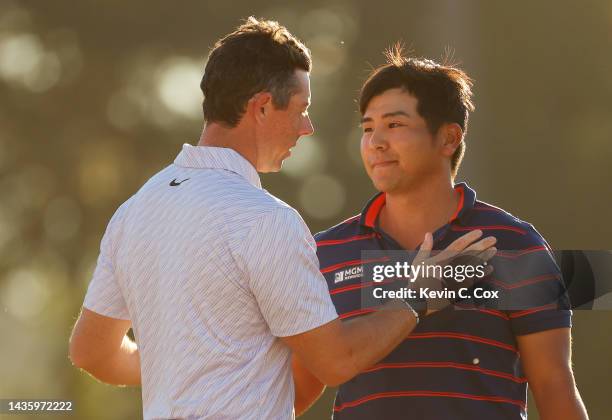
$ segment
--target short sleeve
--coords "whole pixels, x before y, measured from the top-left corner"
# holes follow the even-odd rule
[[[563,328],[571,328],[572,325],[571,320],[572,311],[568,309],[544,309],[539,311],[535,311],[531,313],[518,313],[510,314],[510,317],[513,331],[515,335],[525,335],[552,329]]]
[[[548,264],[537,264],[542,267],[548,266],[548,270],[531,273],[525,271],[520,283],[515,283],[517,287],[511,290],[515,300],[521,304],[522,309],[508,311],[514,335],[524,335],[559,328],[571,328],[571,307],[560,272],[550,254],[546,251],[542,251],[538,258],[548,260]]]
[[[122,216],[126,204],[124,203],[116,212],[109,223],[101,242],[100,251],[95,269],[86,294],[83,305],[86,308],[102,315],[114,318],[130,320],[130,318],[126,303],[117,278],[116,274],[114,261],[115,257],[114,246],[117,240],[118,232],[120,228]]]
[[[529,234],[529,246],[520,251],[501,252],[499,258],[495,257],[495,268],[493,275],[497,278],[496,282],[505,298],[503,305],[510,320],[512,329],[515,335],[524,335],[557,328],[571,328],[571,307],[561,273],[547,244],[535,229],[531,228]]]
[[[277,208],[262,216],[247,235],[239,253],[247,275],[250,289],[255,296],[261,312],[273,335],[279,337],[295,335],[316,328],[337,318],[337,313],[329,295],[326,281],[320,273],[316,250],[316,245],[309,230],[297,212],[290,208]]]

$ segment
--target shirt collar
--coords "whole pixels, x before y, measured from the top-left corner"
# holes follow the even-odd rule
[[[459,193],[459,202],[456,210],[448,223],[459,222],[464,221],[466,216],[474,206],[476,199],[476,193],[466,183],[462,182],[454,185],[454,189]],[[386,200],[386,193],[380,192],[373,197],[366,205],[361,213],[360,220],[361,225],[374,229],[376,225],[381,209],[384,207]]]
[[[233,172],[241,176],[254,186],[261,189],[261,184],[259,176],[252,164],[241,155],[233,149],[227,148],[203,146],[193,146],[189,144],[184,144],[182,150],[175,159],[174,164],[182,167],[202,169],[221,169]]]

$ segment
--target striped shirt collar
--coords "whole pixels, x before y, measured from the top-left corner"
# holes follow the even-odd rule
[[[184,144],[181,151],[174,161],[175,165],[183,167],[203,169],[221,169],[233,172],[245,178],[249,183],[257,188],[261,189],[261,184],[259,176],[253,165],[235,150],[227,148],[203,146],[193,146],[189,144]]]
[[[459,202],[457,208],[448,223],[463,221],[469,212],[474,206],[476,199],[476,193],[466,183],[462,182],[454,185],[454,189],[459,192]],[[382,208],[385,204],[386,200],[386,194],[381,192],[375,195],[367,204],[361,213],[360,220],[361,225],[372,228],[376,228],[376,223]]]

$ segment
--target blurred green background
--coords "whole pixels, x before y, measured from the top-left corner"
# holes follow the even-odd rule
[[[438,59],[450,53],[475,80],[475,109],[467,136],[467,154],[458,177],[477,189],[480,199],[491,202],[534,224],[556,249],[611,249],[612,72],[612,2],[605,0],[580,2],[558,1],[376,1],[245,1],[36,1],[0,0],[0,398],[54,398],[75,400],[76,411],[72,417],[82,419],[141,419],[140,390],[115,388],[101,384],[72,368],[67,358],[68,337],[83,298],[97,255],[100,238],[111,215],[145,180],[172,161],[184,142],[196,144],[202,126],[199,83],[207,54],[214,41],[250,14],[279,20],[311,47],[314,63],[312,75],[314,137],[302,139],[280,174],[262,176],[264,187],[298,209],[314,233],[358,212],[374,191],[360,164],[356,93],[369,70],[382,62],[382,49],[401,39],[418,55]],[[574,366],[578,385],[593,420],[612,418],[608,381],[612,374],[612,312],[582,310],[574,316]],[[329,392],[304,419],[329,418],[333,392]],[[534,403],[530,403],[530,415],[537,419]]]

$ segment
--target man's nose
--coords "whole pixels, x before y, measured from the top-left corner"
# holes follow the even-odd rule
[[[374,129],[371,134],[370,138],[369,145],[371,149],[380,150],[384,150],[387,146],[387,142],[385,138],[383,133],[382,133],[378,130]]]
[[[314,128],[311,120],[310,117],[306,117],[305,120],[302,125],[302,129],[300,133],[301,136],[309,136],[313,134],[314,132]]]

